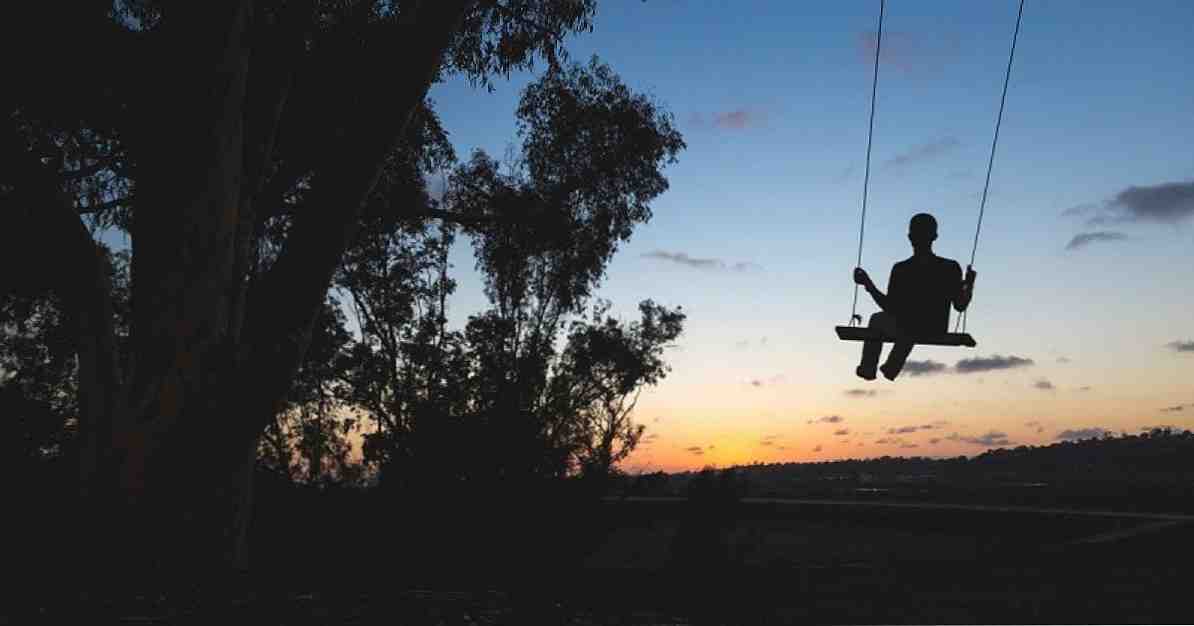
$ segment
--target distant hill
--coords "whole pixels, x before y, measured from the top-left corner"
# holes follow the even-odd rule
[[[1108,435],[1047,445],[992,449],[973,457],[934,458],[922,457],[884,457],[818,462],[762,463],[671,474],[661,472],[625,477],[622,483],[624,495],[659,496],[685,496],[694,478],[712,474],[733,475],[738,484],[734,491],[752,497],[887,498],[1077,506],[1125,507],[1158,510],[1194,510],[1194,432],[1161,428],[1140,434]]]

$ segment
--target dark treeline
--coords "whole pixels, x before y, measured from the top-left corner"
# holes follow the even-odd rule
[[[673,474],[660,472],[622,478],[619,491],[627,495],[704,497],[725,499],[728,495],[761,497],[802,497],[893,498],[1003,504],[1121,507],[1125,510],[1140,508],[1159,511],[1193,511],[1194,480],[1194,432],[1163,427],[1138,434],[1112,434],[1045,445],[992,449],[972,457],[884,457],[817,462],[764,463]]]

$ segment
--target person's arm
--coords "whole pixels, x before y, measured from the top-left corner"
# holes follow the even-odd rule
[[[867,273],[860,268],[856,268],[854,274],[854,279],[856,283],[863,286],[874,301],[882,310],[887,311],[890,298],[884,293],[879,291]],[[891,276],[889,279],[888,289],[890,293],[894,281],[895,272],[894,267]]]
[[[973,291],[976,274],[972,267],[968,266],[965,279],[960,281],[960,285],[957,293],[954,299],[954,308],[959,312],[964,312],[970,303],[973,295]],[[959,265],[958,270],[958,274],[962,273]]]

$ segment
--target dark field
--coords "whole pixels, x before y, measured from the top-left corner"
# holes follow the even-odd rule
[[[253,573],[234,581],[123,584],[114,577],[103,587],[67,592],[68,585],[38,585],[0,610],[7,623],[168,623],[355,624],[974,623],[1135,623],[1188,622],[1191,614],[1182,600],[1191,574],[1191,525],[1186,522],[1059,514],[744,502],[715,512],[678,500],[612,502],[548,519],[517,516],[499,508],[471,512],[462,505],[436,523],[404,526],[403,541],[370,540],[385,525],[338,529],[336,547],[304,545],[302,522],[273,534],[273,554],[264,545]]]

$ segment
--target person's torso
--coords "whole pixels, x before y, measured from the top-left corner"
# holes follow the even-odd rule
[[[913,333],[939,333],[948,331],[950,305],[959,287],[960,267],[955,261],[934,255],[923,257],[912,257],[896,264],[894,271],[897,294],[890,294],[894,302],[893,312],[902,327]]]

